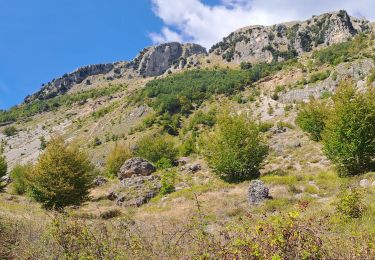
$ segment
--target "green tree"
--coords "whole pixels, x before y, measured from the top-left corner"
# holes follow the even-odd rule
[[[311,99],[309,103],[303,105],[300,109],[297,116],[296,120],[296,124],[304,131],[310,134],[310,138],[315,141],[320,141],[322,137],[321,136],[325,126],[325,121],[327,117],[327,109],[325,105],[315,99]]]
[[[202,140],[205,148],[203,151],[210,165],[218,175],[225,180],[233,182],[246,180],[256,178],[259,174],[259,169],[268,152],[268,147],[263,140],[258,125],[254,123],[247,116],[231,115],[226,112],[218,117],[217,121],[217,125],[213,133],[209,134]]]
[[[334,104],[333,108],[326,121],[326,126],[323,135],[323,140],[325,153],[337,168],[341,176],[354,175],[370,169],[374,169],[375,147],[375,97],[374,90],[369,88],[367,92],[358,92],[350,82],[345,84],[341,84],[333,98]]]
[[[30,189],[32,197],[43,205],[46,209],[60,209],[69,205],[77,205],[86,200],[94,178],[93,167],[85,154],[81,152],[75,147],[68,147],[60,136],[51,140],[48,144],[45,151],[40,157],[34,168],[31,178],[31,185]]]
[[[132,154],[129,148],[125,145],[116,143],[115,146],[111,152],[108,156],[106,162],[105,172],[107,176],[112,177],[116,177],[121,167],[124,163],[124,162],[132,157]]]
[[[167,160],[169,163],[168,165],[172,165],[175,160],[178,153],[175,143],[172,137],[168,135],[149,135],[142,138],[137,144],[137,149],[135,153],[138,156],[149,160],[157,164],[163,165],[167,165]]]
[[[18,165],[13,168],[10,173],[10,177],[12,178],[12,191],[16,194],[22,195],[23,194],[27,192],[29,184],[29,181],[30,175],[32,171],[32,165],[28,164],[24,165]]]

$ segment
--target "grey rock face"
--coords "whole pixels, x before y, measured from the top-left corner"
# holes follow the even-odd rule
[[[293,57],[299,54],[310,51],[320,46],[325,46],[346,41],[361,32],[371,32],[371,26],[368,20],[361,19],[356,19],[348,15],[346,11],[340,11],[320,15],[303,22],[293,22],[269,26],[252,26],[244,28],[232,33],[222,41],[214,45],[209,52],[217,55],[221,55],[223,59],[227,61],[242,62],[242,61],[254,63],[278,61]]]
[[[12,180],[9,174],[6,175],[1,178],[0,179],[0,184],[2,183],[6,184],[6,185],[11,183],[12,181]]]
[[[366,188],[370,186],[370,183],[368,179],[363,179],[359,182],[359,186],[363,188]]]
[[[269,198],[269,190],[264,184],[261,180],[254,180],[252,181],[251,181],[248,192],[248,199],[250,204],[258,204],[265,200]]]
[[[134,175],[138,175],[147,176],[154,172],[156,169],[151,163],[146,160],[142,158],[132,158],[128,160],[127,160],[121,168],[118,174],[118,178],[121,180],[126,179],[124,178],[129,178]]]
[[[205,48],[199,45],[195,44],[182,44],[175,42],[171,42],[147,48],[142,51],[129,65],[141,75],[146,77],[162,75],[169,69],[181,69],[185,67],[188,63],[194,63],[194,56],[199,55],[206,55],[207,53]]]
[[[102,186],[108,182],[109,181],[105,178],[101,176],[99,176],[95,178],[93,182],[93,185],[98,187],[101,186]]]
[[[47,83],[46,85],[41,88],[41,90],[34,94],[25,98],[25,103],[28,103],[38,99],[40,100],[47,99],[63,94],[70,90],[73,85],[82,83],[86,79],[90,76],[101,74],[106,74],[114,68],[114,64],[110,63],[111,64],[103,64],[91,65],[80,68],[71,73],[63,75],[62,77],[55,79],[51,82]]]

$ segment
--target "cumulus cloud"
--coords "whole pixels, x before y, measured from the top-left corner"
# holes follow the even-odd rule
[[[300,1],[290,0],[222,0],[215,5],[206,4],[201,0],[152,0],[153,8],[153,12],[163,21],[164,25],[160,32],[154,32],[149,35],[154,43],[159,43],[171,41],[190,42],[194,42],[202,45],[208,48],[220,40],[231,32],[245,26],[252,25],[269,25],[287,21],[306,19],[316,14],[344,9],[354,16],[360,17],[364,16],[368,19],[375,20],[375,0],[304,0]]]

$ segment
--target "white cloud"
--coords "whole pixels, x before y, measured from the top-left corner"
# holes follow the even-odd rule
[[[154,13],[163,21],[164,26],[160,33],[151,33],[150,36],[154,43],[168,42],[169,41],[194,42],[202,45],[208,48],[220,40],[231,32],[245,26],[252,25],[269,25],[277,23],[295,20],[303,20],[308,18],[315,14],[345,9],[352,15],[359,17],[364,16],[368,19],[375,20],[375,0],[302,0],[298,1],[294,0],[222,0],[219,4],[212,6],[206,4],[201,0],[152,0]]]

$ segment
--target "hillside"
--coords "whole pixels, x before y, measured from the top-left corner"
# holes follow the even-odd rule
[[[284,23],[272,26],[250,26],[235,31],[208,50],[196,44],[167,43],[146,48],[130,61],[85,66],[43,85],[39,91],[25,98],[23,103],[0,113],[0,134],[1,146],[8,165],[8,173],[19,164],[37,163],[39,156],[45,152],[45,144],[55,136],[61,136],[66,142],[84,152],[95,167],[96,185],[90,190],[89,199],[80,206],[67,207],[64,212],[49,213],[27,195],[15,193],[15,183],[9,183],[0,194],[0,236],[6,237],[0,244],[0,259],[128,259],[335,259],[374,259],[375,247],[374,213],[375,169],[371,166],[359,174],[343,175],[327,151],[326,140],[314,139],[316,124],[313,131],[301,123],[301,114],[308,109],[305,104],[317,104],[318,108],[334,106],[341,97],[335,92],[348,82],[359,93],[372,93],[375,87],[375,48],[374,23],[349,16],[344,10],[315,16],[305,21]],[[232,182],[220,177],[211,145],[217,145],[224,151],[227,146],[215,141],[226,121],[230,123],[228,132],[238,137],[231,140],[235,145],[254,127],[268,147],[257,175]],[[121,177],[125,170],[120,170],[120,181],[116,174],[108,176],[108,159],[120,145],[125,157],[144,157],[156,167],[156,172],[146,176]],[[269,196],[259,204],[249,203],[249,186],[251,179],[259,179],[269,188]],[[238,150],[221,156],[219,162],[228,162],[223,167],[235,171],[242,163],[232,164],[232,154],[247,160],[240,154],[247,144],[240,144]],[[337,212],[343,203],[348,207],[360,207],[361,216],[345,219]],[[368,101],[370,110],[361,110],[371,121],[375,113],[373,103]],[[232,130],[231,126],[242,124],[247,127]],[[368,136],[375,132],[370,123]],[[375,154],[370,151],[368,156],[373,162]],[[248,153],[261,148],[252,146]]]

